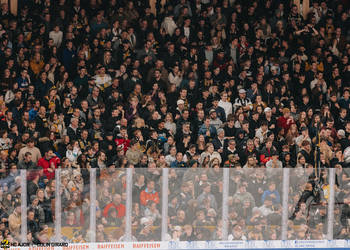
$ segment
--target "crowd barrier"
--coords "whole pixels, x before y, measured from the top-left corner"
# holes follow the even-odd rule
[[[67,244],[61,243],[66,246],[55,246],[57,243],[52,243],[51,246],[27,246],[31,250],[44,250],[48,249],[57,250],[67,250],[90,249],[136,249],[163,250],[175,250],[190,249],[194,250],[198,249],[205,250],[244,249],[256,249],[267,250],[272,249],[276,250],[283,249],[312,249],[316,250],[337,249],[350,249],[350,240],[308,240],[306,241],[302,240],[298,241],[294,240],[276,240],[274,241],[199,241],[177,242],[173,241],[165,242],[166,241],[158,242],[118,242],[112,243],[108,242],[92,243],[79,243]],[[15,250],[24,248],[13,246],[8,249]]]
[[[318,182],[320,198],[301,200],[307,192],[308,185],[314,181],[313,169],[219,169],[120,169],[107,170],[57,169],[51,179],[43,178],[43,172],[21,170],[20,175],[12,180],[7,178],[0,180],[0,184],[4,198],[15,199],[20,206],[21,214],[21,224],[19,228],[10,230],[15,243],[26,243],[31,226],[28,222],[28,211],[35,210],[37,197],[42,209],[35,212],[36,219],[40,225],[40,230],[34,235],[49,244],[61,242],[74,246],[86,246],[90,249],[117,246],[127,249],[142,248],[144,243],[151,242],[158,249],[207,249],[254,248],[279,248],[310,247],[314,248],[350,247],[348,241],[339,241],[338,239],[350,239],[349,234],[345,235],[341,230],[349,232],[340,217],[343,207],[343,201],[338,199],[340,192],[349,192],[349,183],[340,181],[345,172],[338,169],[323,169]],[[33,182],[39,177],[38,188],[33,191]],[[9,204],[9,214],[13,214],[16,209]],[[75,245],[83,241],[84,245]]]

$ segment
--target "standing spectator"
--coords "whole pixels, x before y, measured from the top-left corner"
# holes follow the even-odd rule
[[[67,72],[73,72],[74,65],[76,58],[76,52],[73,47],[73,42],[70,40],[69,39],[66,43],[66,47],[63,51],[62,59],[64,67],[69,71]]]
[[[226,120],[231,113],[232,115],[232,103],[228,101],[228,96],[226,92],[222,92],[221,94],[221,98],[218,104],[221,107],[225,110]]]
[[[49,36],[49,38],[53,40],[53,45],[57,47],[58,48],[60,48],[63,38],[63,33],[60,29],[59,25],[56,25],[54,26],[52,31],[50,31]]]

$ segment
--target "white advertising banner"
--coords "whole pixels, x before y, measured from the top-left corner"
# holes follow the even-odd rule
[[[286,241],[279,240],[274,241],[192,241],[188,242],[184,241],[154,242],[137,242],[93,243],[51,243],[39,245],[29,245],[25,243],[17,246],[10,244],[9,249],[14,250],[18,249],[41,250],[69,250],[92,249],[147,249],[151,250],[186,249],[242,249],[295,249],[301,249],[350,249],[350,240],[284,240]]]

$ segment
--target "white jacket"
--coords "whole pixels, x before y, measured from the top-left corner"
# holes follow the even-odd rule
[[[167,34],[170,34],[168,35],[172,36],[174,32],[177,27],[176,23],[174,21],[171,17],[165,17],[164,20],[161,25],[161,28],[164,28]]]
[[[227,119],[228,115],[232,114],[232,103],[227,101],[225,103],[224,101],[220,100],[218,106],[219,106],[223,108],[225,112],[225,113]]]

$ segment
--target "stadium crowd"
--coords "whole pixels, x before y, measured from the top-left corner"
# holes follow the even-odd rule
[[[66,240],[81,242],[89,239],[90,168],[97,169],[97,215],[96,241],[124,241],[126,188],[125,168],[134,168],[132,223],[135,240],[160,240],[162,168],[169,167],[169,239],[180,240],[222,239],[222,168],[230,168],[229,225],[229,239],[280,239],[282,168],[293,168],[291,176],[288,239],[324,239],[327,230],[328,168],[337,168],[334,238],[350,238],[350,172],[347,168],[350,162],[350,62],[350,7],[348,1],[336,0],[285,1],[277,0],[197,0],[151,1],[133,0],[19,0],[17,14],[11,13],[7,3],[1,3],[0,21],[0,240],[20,241],[21,223],[21,179],[19,170],[27,170],[27,241],[32,242],[55,241],[52,230],[55,220],[55,169],[61,169],[62,227],[74,228]],[[318,160],[316,147],[322,171],[320,180],[316,182],[313,169]],[[321,184],[320,192],[315,192],[317,183]],[[106,230],[113,227],[119,230]]]

